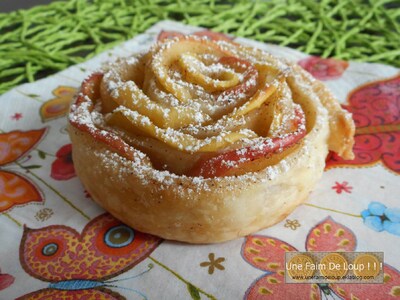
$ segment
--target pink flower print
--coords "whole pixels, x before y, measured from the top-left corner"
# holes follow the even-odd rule
[[[330,80],[340,78],[346,69],[348,68],[349,64],[348,62],[331,58],[323,58],[315,56],[311,56],[306,58],[299,61],[298,64],[304,69],[313,75],[316,79],[323,80]]]
[[[337,194],[341,194],[343,191],[347,193],[351,193],[351,190],[354,188],[351,186],[349,186],[347,181],[342,182],[344,183],[335,182],[335,185],[331,188],[337,191],[336,192]]]
[[[0,291],[7,288],[8,287],[14,283],[15,278],[11,275],[3,273],[2,274],[0,269]]]
[[[63,146],[57,151],[56,156],[56,160],[52,163],[51,170],[51,177],[56,180],[67,180],[72,178],[76,176],[76,175],[72,159],[72,144],[68,144]]]

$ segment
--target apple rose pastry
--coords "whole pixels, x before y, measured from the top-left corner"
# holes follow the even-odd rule
[[[350,114],[342,110],[332,95],[321,82],[315,80],[298,66],[286,62],[260,50],[243,46],[229,41],[214,41],[194,36],[187,36],[167,40],[152,47],[148,53],[119,60],[109,65],[101,72],[92,74],[83,83],[75,104],[71,108],[69,130],[73,146],[73,158],[77,173],[94,200],[119,219],[138,230],[169,239],[197,243],[221,242],[249,234],[279,222],[305,200],[323,171],[328,150],[333,150],[346,159],[352,159],[354,126]]]

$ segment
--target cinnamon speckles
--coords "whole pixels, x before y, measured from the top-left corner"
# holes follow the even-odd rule
[[[180,152],[198,155],[193,160],[198,161],[205,155],[217,155],[226,151],[236,151],[237,160],[223,159],[220,165],[227,169],[233,169],[258,159],[247,154],[276,148],[276,140],[284,140],[312,128],[312,124],[306,124],[304,113],[300,122],[297,112],[302,110],[302,100],[296,103],[299,92],[292,92],[293,81],[301,81],[301,76],[291,75],[294,68],[260,50],[225,41],[214,42],[204,38],[185,36],[154,45],[148,53],[121,59],[105,67],[104,71],[86,79],[79,97],[81,101],[71,107],[70,123],[82,125],[88,133],[101,138],[118,151],[98,155],[103,155],[105,169],[112,170],[117,167],[116,162],[124,166],[117,171],[120,179],[127,175],[134,176],[146,183],[156,184],[166,191],[181,178],[191,187],[178,185],[178,193],[210,189],[210,178],[194,175],[190,177],[174,172],[170,161],[162,161],[164,156],[169,156],[168,147],[175,149],[175,163],[182,165],[190,163]],[[262,177],[258,172],[247,172],[212,179],[221,182],[221,188],[230,190],[233,182],[274,180],[278,174],[289,170],[289,164],[284,159],[264,168]],[[261,123],[253,121],[259,114],[270,129],[260,130]],[[273,151],[279,154],[284,152],[286,146],[282,145]],[[167,148],[158,147],[152,140],[166,144]]]

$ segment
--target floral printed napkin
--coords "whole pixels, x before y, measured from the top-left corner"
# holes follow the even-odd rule
[[[399,70],[389,66],[342,61],[308,56],[295,50],[239,38],[234,41],[251,45],[296,62],[318,79],[323,80],[346,108],[353,113],[357,128],[356,132],[355,161],[345,161],[333,154],[328,157],[326,171],[307,202],[298,208],[282,222],[255,234],[226,243],[213,245],[191,245],[168,241],[137,232],[119,222],[94,203],[76,176],[71,156],[71,146],[66,130],[68,108],[82,80],[106,61],[146,50],[158,39],[196,32],[214,39],[214,34],[208,31],[167,21],[155,25],[146,32],[125,43],[86,62],[34,83],[22,85],[0,96],[0,131],[0,299],[26,298],[41,299],[140,299],[144,298],[153,299],[321,299],[328,298],[388,299],[400,295],[400,183],[400,79]],[[339,285],[285,284],[282,276],[284,250],[321,251],[384,251],[385,284]]]

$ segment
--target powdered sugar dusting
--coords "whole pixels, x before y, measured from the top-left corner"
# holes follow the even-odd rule
[[[304,103],[296,104],[299,93],[293,94],[290,80],[295,80],[297,85],[308,94],[310,91],[297,74],[291,77],[286,74],[294,74],[292,67],[262,51],[238,45],[225,41],[213,42],[205,38],[193,37],[184,37],[169,40],[150,49],[150,55],[133,56],[109,66],[104,71],[102,82],[105,88],[101,92],[101,99],[91,99],[86,95],[79,95],[85,100],[78,104],[73,105],[69,117],[72,123],[84,124],[90,132],[96,132],[110,139],[117,139],[117,132],[124,132],[132,138],[137,134],[146,135],[182,152],[212,155],[216,156],[227,151],[235,150],[238,158],[234,160],[224,160],[220,163],[228,169],[234,169],[250,161],[249,152],[262,152],[276,147],[276,139],[284,140],[300,132],[311,131],[314,124],[308,124],[296,114]],[[121,136],[135,156],[133,160],[128,159],[115,152],[99,152],[94,154],[105,160],[105,167],[111,170],[122,164],[124,167],[118,170],[120,178],[133,173],[145,184],[156,183],[162,187],[168,188],[180,180],[190,180],[193,193],[197,189],[210,190],[210,182],[255,182],[275,179],[281,173],[290,171],[291,160],[282,159],[276,165],[268,166],[261,171],[217,178],[191,177],[171,172],[166,162],[161,162],[163,170],[157,170],[147,154],[136,149],[123,137],[125,133]],[[270,106],[274,106],[275,114],[270,121],[271,125],[267,133],[259,135],[260,122],[254,122],[255,118],[265,115],[264,111]],[[271,86],[276,87],[276,91],[271,95],[264,92],[256,99],[256,92]],[[112,105],[102,105],[104,100],[116,102]],[[319,102],[318,97],[311,92],[312,101]],[[275,151],[281,153],[286,149],[282,146]],[[177,193],[188,190],[178,186]],[[115,116],[122,116],[125,125],[120,127],[121,118]],[[128,130],[127,123],[132,125],[133,131]],[[307,142],[303,141],[302,148],[307,148]],[[316,124],[320,125],[320,118],[316,118]],[[127,92],[133,96],[126,98]],[[103,112],[105,106],[109,111]]]

